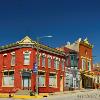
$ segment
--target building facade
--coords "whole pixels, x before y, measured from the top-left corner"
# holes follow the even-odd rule
[[[37,75],[35,71],[38,70],[38,87],[39,93],[41,92],[45,92],[47,93],[52,92],[56,92],[63,91],[64,89],[64,76],[66,63],[65,62],[65,56],[64,52],[60,51],[56,49],[51,48],[47,46],[43,45],[31,40],[27,35],[24,39],[15,43],[0,47],[0,92],[15,92],[21,90],[29,90],[36,91],[36,77]],[[38,46],[39,53],[38,56],[38,69],[34,69],[36,68],[37,47]]]
[[[98,64],[94,64],[93,66],[94,76],[95,74],[94,83],[94,88],[98,88],[96,89],[100,88],[100,63],[96,63]]]
[[[65,90],[73,90],[81,88],[80,87],[80,73],[78,68],[79,64],[78,62],[79,58],[77,57],[79,57],[78,52],[77,52],[74,50],[72,50],[66,47],[60,47],[62,48],[57,48],[60,50],[64,52],[65,52],[66,56],[66,61],[65,74],[64,89]]]
[[[69,41],[67,45],[64,46],[66,47],[73,50],[77,51],[79,54],[79,60],[78,61],[79,65],[78,68],[79,66],[80,76],[80,88],[93,88],[94,79],[93,72],[93,64],[92,53],[92,49],[93,47],[89,42],[87,38],[83,40],[80,38],[76,41],[74,42],[76,43],[70,44],[70,43]]]

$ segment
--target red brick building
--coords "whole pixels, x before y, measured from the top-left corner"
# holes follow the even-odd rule
[[[53,48],[43,45],[31,40],[30,38],[26,36],[25,38],[20,41],[4,46],[0,47],[0,92],[15,92],[19,90],[29,90],[36,91],[36,75],[33,71],[35,63],[36,63],[37,49],[36,50],[37,46],[38,43],[39,52],[38,63],[39,61],[38,68],[38,75],[39,85],[38,83],[39,88],[39,92],[54,92],[63,91],[64,85],[64,72],[66,64],[65,63],[65,55],[63,52]]]

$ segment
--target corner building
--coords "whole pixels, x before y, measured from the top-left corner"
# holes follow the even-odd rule
[[[25,38],[20,41],[4,46],[0,47],[0,92],[16,92],[22,90],[29,90],[36,91],[36,74],[34,71],[36,63],[37,51],[37,45],[39,50],[38,63],[38,85],[39,93],[46,93],[63,91],[64,89],[64,81],[65,65],[66,67],[65,60],[65,56],[64,52],[58,50],[41,44],[36,42],[32,40],[27,36]]]

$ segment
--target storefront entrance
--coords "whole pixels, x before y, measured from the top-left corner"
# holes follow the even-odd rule
[[[64,77],[60,76],[60,92],[63,92],[63,78]]]
[[[30,80],[31,76],[31,73],[27,72],[23,72],[22,75],[22,86],[25,91],[26,89],[29,90],[31,86],[31,78]]]

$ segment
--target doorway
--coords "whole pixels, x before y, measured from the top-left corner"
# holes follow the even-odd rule
[[[31,85],[31,79],[30,81],[31,75],[29,72],[23,72],[22,75],[22,84],[23,90],[29,90]]]
[[[63,90],[63,76],[60,76],[60,92],[64,91]]]

